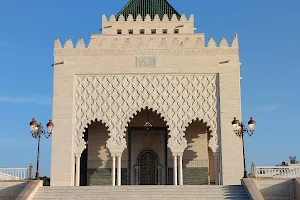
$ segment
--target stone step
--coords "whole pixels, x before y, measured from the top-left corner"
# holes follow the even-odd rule
[[[135,189],[142,190],[177,190],[175,191],[182,190],[192,189],[195,190],[202,190],[206,189],[213,190],[223,190],[230,191],[239,190],[242,188],[241,186],[237,187],[217,187],[213,186],[209,187],[200,187],[202,186],[197,187],[193,187],[177,186],[170,186],[168,187],[164,186],[160,187],[138,186],[123,186],[119,187],[105,186],[87,186],[85,187],[45,187],[41,188],[41,190],[45,189],[46,190],[67,190],[65,189],[72,190],[95,190],[99,189],[104,190],[137,190]]]
[[[142,194],[142,196],[146,193],[140,192],[134,192],[128,193],[122,192],[124,193],[112,192],[93,193],[81,193],[83,194],[76,193],[72,193],[66,192],[64,193],[59,193],[53,194],[49,193],[43,194],[37,194],[37,196],[49,197],[66,196],[75,196],[73,195],[79,196],[88,194],[89,195],[95,195],[93,196],[102,195],[112,195],[110,194],[122,196],[124,195],[141,196]],[[249,195],[245,193],[243,194],[235,194],[221,193],[215,194],[217,193],[184,193],[186,194],[178,193],[151,193],[151,196],[172,195],[177,194],[175,195],[184,196],[188,195],[193,196],[233,196],[247,197]]]
[[[129,194],[122,194],[124,195],[116,194],[100,194],[96,195],[90,194],[86,194],[84,195],[56,195],[58,196],[50,195],[37,195],[33,198],[38,199],[42,198],[47,199],[51,198],[50,199],[54,198],[61,199],[67,198],[80,199],[88,198],[105,197],[121,198],[129,197],[137,199],[142,199],[148,196],[149,197],[158,199],[165,198],[170,198],[171,200],[171,197],[181,198],[183,199],[189,197],[208,197],[221,198],[225,197],[230,198],[240,198],[247,199],[248,197],[248,195],[227,195],[229,194],[223,195],[188,195],[190,194],[185,195],[167,194],[156,195],[148,194],[135,194],[137,195]]]
[[[124,190],[84,190],[86,191],[81,190],[75,191],[77,190],[67,190],[53,191],[41,190],[43,191],[39,191],[39,193],[59,193],[67,191],[69,192],[80,193],[95,193],[112,192],[116,192],[120,193],[125,192],[143,192],[160,193],[166,193],[166,192],[170,193],[174,192],[179,193],[187,193],[185,192],[194,193],[215,193],[228,193],[232,194],[233,193],[235,194],[246,193],[246,191],[223,191],[205,190],[188,190],[182,191],[168,190],[158,191],[140,190],[132,190],[128,191]]]
[[[228,192],[235,191],[240,191],[244,189],[212,189],[206,188],[188,189],[152,189],[134,188],[126,188],[128,189],[122,188],[102,188],[100,187],[96,189],[89,189],[75,188],[57,189],[40,189],[40,191],[61,191],[65,190],[80,191],[99,191],[97,190],[106,191],[112,191],[110,190],[117,191],[133,191],[137,190],[142,191],[184,191],[188,190],[195,191],[203,191],[207,190],[212,191],[230,191]]]
[[[229,194],[227,193],[234,194],[244,194],[247,192],[245,191],[224,191],[206,190],[187,190],[183,191],[167,190],[162,191],[162,190],[157,191],[153,190],[154,191],[148,190],[132,190],[128,191],[124,190],[77,190],[79,191],[73,190],[65,190],[53,191],[43,190],[38,192],[42,194],[45,193],[59,193],[67,191],[69,192],[78,193],[99,193],[112,192],[116,192],[120,193],[125,192],[142,192],[161,193],[175,193],[173,192],[180,193],[186,193],[186,192],[199,194],[206,193],[224,193]]]
[[[105,188],[147,188],[145,189],[152,188],[156,188],[160,189],[167,188],[222,188],[220,189],[229,188],[229,189],[236,188],[243,188],[243,186],[239,185],[226,185],[228,186],[222,185],[184,185],[180,186],[168,185],[124,185],[120,186],[101,185],[97,186],[82,186],[78,187],[74,186],[52,186],[48,187],[46,186],[42,188],[100,188],[98,187]]]
[[[116,192],[120,193],[125,192],[142,192],[161,193],[172,192],[181,193],[191,192],[196,193],[208,193],[206,192],[213,193],[246,193],[246,191],[242,190],[236,190],[232,191],[224,190],[208,190],[210,189],[202,190],[103,190],[100,189],[96,190],[39,190],[39,193],[58,193],[68,191],[68,192],[83,193],[90,193]]]
[[[156,199],[163,200],[174,200],[172,199],[179,200],[196,200],[194,199],[201,200],[214,200],[212,199],[225,200],[249,200],[249,198],[247,197],[236,197],[226,196],[220,197],[222,196],[217,197],[201,196],[185,196],[187,197],[179,196],[161,196],[155,197],[151,196],[147,196],[143,195],[145,196],[136,196],[138,197],[126,196],[119,197],[113,196],[88,196],[68,197],[57,197],[44,198],[42,197],[32,198],[32,200],[80,200],[98,200],[96,199],[103,200],[148,200],[153,199],[158,200]]]
[[[101,194],[79,194],[73,195],[75,194],[69,194],[47,195],[37,195],[33,198],[47,198],[45,199],[52,198],[76,198],[95,197],[103,196],[108,197],[121,197],[119,198],[126,197],[137,197],[135,198],[145,197],[145,194],[148,195],[145,193],[141,194],[123,193],[124,194],[109,193],[111,194],[103,193]],[[176,197],[180,197],[184,198],[188,196],[189,197],[233,197],[248,198],[248,196],[247,194],[243,195],[239,195],[221,194],[197,194],[199,195],[191,194],[187,194],[183,195],[177,194],[171,193],[173,194],[148,194],[152,197],[158,198],[167,197],[169,198],[173,196]]]
[[[160,196],[159,200],[184,200],[182,199],[187,200],[249,200],[249,198],[231,197],[169,197],[161,198]],[[97,196],[99,197],[94,197],[88,198],[90,197],[70,198],[33,198],[32,200],[72,200],[135,200],[134,198],[130,198],[122,197],[118,198],[112,197],[101,197]],[[154,197],[144,197],[146,196],[140,198],[136,198],[136,200],[157,200],[157,197],[153,198]]]
[[[90,200],[148,200],[157,199],[164,200],[183,200],[181,199],[190,200],[200,199],[213,200],[231,199],[234,200],[249,200],[248,194],[247,194],[245,189],[241,186],[122,186],[118,187],[106,186],[88,186],[84,187],[44,187],[40,188],[36,194],[34,195],[33,200],[56,200],[60,199],[69,200],[83,200],[81,199]]]
[[[40,197],[36,197],[31,199],[34,200],[38,200],[45,199],[43,200],[61,199],[80,200],[85,199],[85,200],[104,199],[124,200],[131,199],[141,200],[152,199],[176,199],[180,200],[187,199],[200,199],[198,200],[205,199],[226,199],[249,200],[249,198],[248,197],[244,197],[224,196],[186,196],[188,197],[180,196],[151,196],[153,195],[147,196],[148,195],[140,196],[116,196],[110,195],[112,196],[92,196],[86,195],[86,196],[66,197],[65,196],[59,197],[46,197],[48,198]]]

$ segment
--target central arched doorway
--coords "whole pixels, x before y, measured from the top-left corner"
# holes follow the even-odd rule
[[[158,161],[157,154],[150,150],[145,150],[141,152],[138,158],[139,164],[139,185],[157,185],[157,165]]]
[[[169,171],[173,171],[169,167],[172,162],[172,157],[170,149],[167,147],[168,131],[166,123],[159,114],[151,109],[145,108],[138,112],[133,118],[128,125],[127,132],[127,148],[124,152],[123,157],[124,158],[123,163],[128,166],[127,171],[127,183],[130,185],[167,185],[172,183],[169,180]]]

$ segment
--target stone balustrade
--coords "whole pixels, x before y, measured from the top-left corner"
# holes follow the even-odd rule
[[[295,166],[291,165],[292,166],[252,166],[252,176],[256,178],[296,178],[300,177],[300,167],[299,165]]]
[[[30,176],[30,168],[0,168],[0,180],[25,180],[29,178]]]
[[[282,173],[275,176],[274,178],[299,178],[300,176],[300,167],[292,169],[290,169]]]

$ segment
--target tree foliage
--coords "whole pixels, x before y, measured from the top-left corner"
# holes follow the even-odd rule
[[[43,180],[43,186],[50,186],[50,178],[46,176],[42,176],[44,177],[40,177],[40,180]]]

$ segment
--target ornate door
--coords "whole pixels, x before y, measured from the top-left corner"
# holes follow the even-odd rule
[[[140,185],[156,185],[156,157],[152,152],[146,151],[140,157]]]

